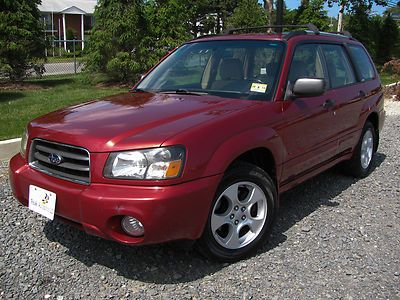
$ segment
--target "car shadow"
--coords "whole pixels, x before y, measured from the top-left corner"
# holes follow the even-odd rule
[[[49,240],[60,244],[67,248],[66,253],[89,267],[95,264],[99,264],[117,272],[120,276],[145,282],[164,284],[184,282],[190,282],[214,273],[228,265],[220,263],[209,261],[189,247],[181,247],[185,245],[179,242],[148,246],[132,247],[90,236],[65,224],[57,222],[47,222],[44,227],[44,233]],[[343,176],[337,168],[333,168],[313,178],[293,189],[281,195],[280,209],[270,239],[257,251],[256,255],[266,252],[285,242],[287,238],[285,232],[297,223],[322,206],[339,206],[340,202],[332,200],[357,181],[355,178]],[[387,156],[377,152],[375,168],[380,166]]]

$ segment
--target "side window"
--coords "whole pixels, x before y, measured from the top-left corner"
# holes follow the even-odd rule
[[[322,46],[329,74],[331,86],[332,88],[336,88],[357,82],[353,71],[346,53],[344,49],[341,45],[333,45],[327,44]]]
[[[370,59],[369,58],[368,54],[366,52],[362,47],[354,45],[349,45],[350,54],[360,76],[361,81],[363,81],[370,80],[375,78],[375,71]]]
[[[292,62],[290,69],[288,79],[288,81],[292,86],[296,80],[300,78],[325,78],[325,76],[322,65],[322,61],[320,56],[319,45],[315,44],[304,44],[296,47],[293,57]]]

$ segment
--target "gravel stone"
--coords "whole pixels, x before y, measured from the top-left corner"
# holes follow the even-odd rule
[[[7,162],[0,165],[0,299],[57,299],[270,299],[400,299],[400,222],[400,102],[388,102],[386,103],[387,117],[376,159],[376,167],[369,177],[359,180],[344,176],[335,168],[312,179],[281,196],[280,210],[270,240],[253,257],[238,263],[224,264],[208,261],[194,251],[180,248],[178,243],[141,247],[129,247],[88,235],[64,224],[49,221],[20,205],[13,197],[8,183]]]
[[[312,227],[308,225],[303,225],[305,226],[302,226],[301,230],[304,232],[310,232],[312,228]]]

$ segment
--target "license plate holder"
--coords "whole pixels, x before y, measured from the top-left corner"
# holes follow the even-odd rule
[[[56,202],[56,195],[55,193],[42,188],[38,187],[34,185],[29,185],[29,209],[35,212],[40,214],[49,219],[52,220],[54,219]]]

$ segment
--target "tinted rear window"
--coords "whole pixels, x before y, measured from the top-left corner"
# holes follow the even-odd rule
[[[375,71],[370,59],[369,58],[368,54],[366,52],[362,47],[354,45],[349,45],[350,52],[354,63],[360,76],[361,81],[363,81],[370,80],[375,78]]]

